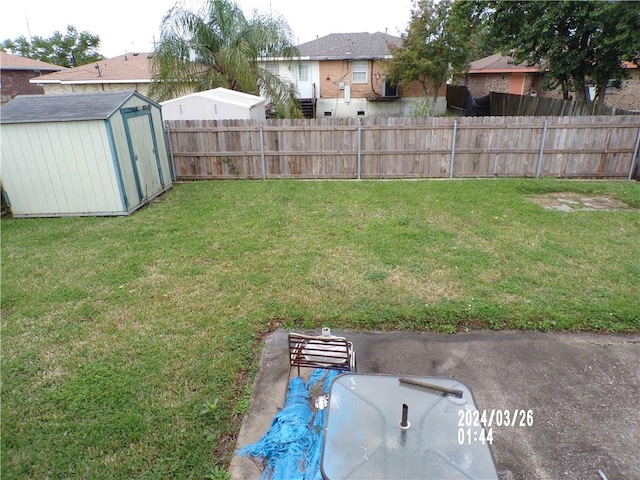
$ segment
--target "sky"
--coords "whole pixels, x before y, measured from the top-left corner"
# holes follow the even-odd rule
[[[0,41],[24,36],[28,38],[32,36],[49,37],[56,31],[65,32],[67,25],[73,25],[80,31],[87,31],[100,37],[101,43],[100,53],[108,58],[127,53],[152,51],[154,40],[159,40],[161,21],[166,12],[175,4],[177,0],[111,0],[95,3],[78,0],[33,0],[21,1],[4,1],[0,18]],[[372,32],[380,31],[399,36],[406,28],[410,19],[412,0],[320,0],[313,2],[298,0],[236,0],[247,17],[254,10],[264,13],[280,14],[287,20],[293,31],[296,43],[303,43],[331,33]],[[203,5],[203,0],[179,0],[194,12]]]

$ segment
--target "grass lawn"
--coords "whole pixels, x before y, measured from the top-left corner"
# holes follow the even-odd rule
[[[246,411],[263,335],[276,327],[393,330],[453,332],[476,328],[503,328],[635,332],[640,331],[640,184],[629,182],[579,182],[519,179],[515,180],[395,181],[243,181],[203,182],[179,185],[131,217],[2,220],[2,478],[86,478],[109,479],[224,478],[242,416]],[[572,192],[613,197],[636,208],[618,211],[565,212],[545,210],[528,198],[551,192]]]

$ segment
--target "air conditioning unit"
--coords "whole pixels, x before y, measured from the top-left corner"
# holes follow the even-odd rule
[[[398,86],[389,82],[385,81],[384,80],[383,85],[382,94],[383,98],[397,98],[398,96]]]

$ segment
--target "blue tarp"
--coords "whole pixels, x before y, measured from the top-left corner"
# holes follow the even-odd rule
[[[261,480],[321,480],[320,465],[322,438],[326,413],[326,409],[318,410],[312,409],[312,393],[317,396],[321,392],[328,395],[332,381],[341,373],[333,370],[315,369],[306,383],[299,377],[294,377],[290,382],[285,406],[275,416],[269,429],[259,441],[241,448],[236,454],[251,457],[265,466]]]

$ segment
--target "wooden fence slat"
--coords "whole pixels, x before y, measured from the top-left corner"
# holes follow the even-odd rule
[[[453,137],[453,121],[457,122],[454,177],[536,176],[540,164],[540,175],[577,178],[623,178],[630,171],[640,119],[636,115],[615,116],[567,117],[529,117],[387,118],[248,121],[167,121],[177,179],[262,178],[262,151],[268,178],[357,178],[358,145],[360,144],[361,178],[415,178],[446,177],[450,174]],[[547,129],[541,164],[540,154],[543,126],[546,121]],[[361,134],[358,129],[358,121],[362,121]]]

